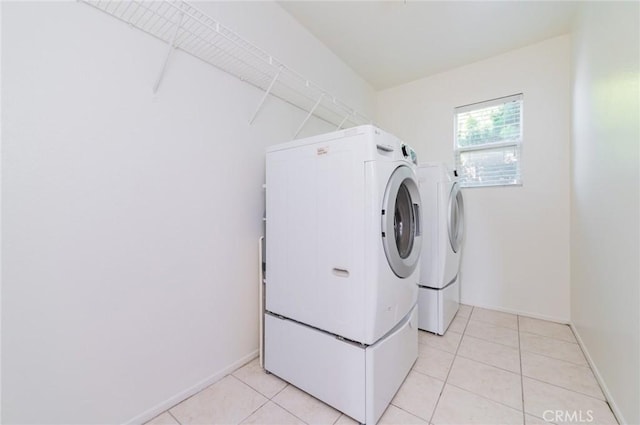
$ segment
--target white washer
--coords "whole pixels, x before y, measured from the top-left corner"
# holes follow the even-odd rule
[[[266,149],[266,200],[265,369],[297,386],[362,423],[375,423],[383,413],[417,357],[417,298],[421,248],[420,205],[415,152],[395,137],[372,126],[362,126],[283,144]]]
[[[444,163],[424,163],[418,167],[420,193],[423,204],[423,223],[424,231],[418,301],[419,309],[419,328],[443,336],[459,308],[460,294],[459,270],[464,228],[464,208],[462,194],[456,175]]]

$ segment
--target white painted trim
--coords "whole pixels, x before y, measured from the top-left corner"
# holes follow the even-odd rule
[[[596,379],[602,390],[607,402],[609,405],[614,415],[620,424],[628,424],[623,415],[621,410],[619,409],[612,396],[605,382],[582,339],[579,334],[575,325],[571,322],[569,324],[592,370]]]
[[[221,379],[252,360],[259,356],[259,350],[255,350],[225,368],[202,380],[191,387],[184,390],[127,421],[125,425],[132,425],[143,424],[167,410],[190,397]]]
[[[1,276],[3,276],[2,270],[3,266],[1,259],[4,258],[2,255],[1,243],[0,245],[0,329],[4,329],[2,326],[2,307],[2,280]],[[0,121],[0,165],[2,162],[2,157],[1,153],[4,149],[2,139],[2,124]],[[1,225],[2,221],[2,211],[3,197],[0,191],[0,234],[3,234]],[[2,382],[2,362],[0,358],[0,382]],[[2,77],[1,54],[0,57],[0,82],[2,81]],[[2,22],[2,3],[0,0],[0,22]],[[2,400],[2,385],[0,385],[0,400]],[[0,418],[2,418],[2,403],[0,403]],[[1,337],[0,340],[0,353],[3,353],[2,348]],[[2,46],[2,41],[1,30],[0,33],[0,46]],[[2,182],[2,178],[0,174],[0,187],[3,187]],[[1,101],[0,104],[0,116],[2,116],[1,110],[2,112]]]
[[[563,324],[569,325],[570,323],[569,318],[564,318],[552,316],[548,316],[530,312],[526,312],[518,310],[486,305],[469,304],[462,300],[461,303],[474,307],[478,307],[497,311],[538,319]]]

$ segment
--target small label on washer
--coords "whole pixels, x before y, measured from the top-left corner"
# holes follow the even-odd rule
[[[317,148],[317,155],[324,155],[328,153],[328,147],[321,147]]]

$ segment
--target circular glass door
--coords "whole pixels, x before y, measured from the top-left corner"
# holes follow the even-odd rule
[[[448,227],[449,239],[452,250],[456,253],[458,252],[461,246],[464,232],[464,206],[462,194],[458,183],[454,183],[449,197],[449,206]]]
[[[386,256],[390,266],[394,273],[401,278],[408,277],[417,267],[421,245],[420,230],[420,206],[419,193],[414,174],[408,166],[401,166],[396,169],[391,176],[387,186],[383,203],[382,216],[382,238]]]
[[[396,198],[394,212],[394,235],[397,248],[401,259],[406,259],[410,254],[414,244],[415,236],[415,222],[412,199],[404,181],[400,186]]]

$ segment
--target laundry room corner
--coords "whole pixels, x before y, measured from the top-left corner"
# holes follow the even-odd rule
[[[565,323],[569,323],[569,206],[571,117],[570,36],[560,36],[445,72],[377,92],[377,117],[379,123],[415,147],[419,157],[454,165],[453,108],[473,103],[523,93],[522,185],[463,189],[465,200],[465,248],[462,255],[460,275],[462,303]]]

